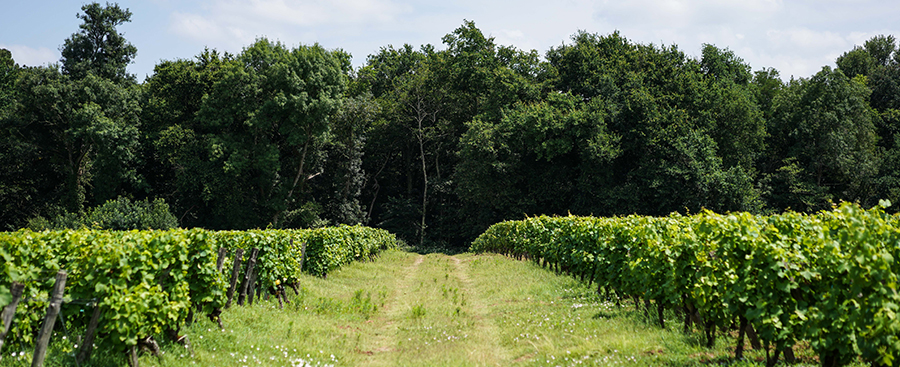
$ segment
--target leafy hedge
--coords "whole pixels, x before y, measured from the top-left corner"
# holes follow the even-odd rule
[[[7,344],[31,344],[47,306],[48,294],[58,270],[67,269],[66,300],[62,310],[69,328],[81,329],[89,323],[91,302],[97,301],[102,311],[99,333],[106,336],[97,342],[98,347],[135,346],[139,339],[160,334],[167,330],[176,330],[189,321],[193,311],[208,314],[224,306],[231,266],[224,267],[221,273],[216,270],[218,248],[226,248],[231,255],[237,249],[258,248],[257,277],[260,289],[269,289],[276,284],[296,282],[299,278],[303,243],[307,243],[307,260],[303,270],[320,276],[346,263],[372,256],[395,245],[397,239],[387,231],[357,226],[342,226],[312,230],[267,230],[216,232],[203,230],[131,231],[71,230],[34,232],[29,230],[0,233],[0,309],[11,302],[10,285],[15,281],[26,285]]]
[[[843,365],[861,355],[867,361],[887,366],[900,365],[900,295],[898,289],[900,270],[900,219],[885,213],[880,206],[866,211],[856,205],[845,203],[832,210],[810,215],[791,213],[768,216],[757,216],[745,213],[721,214],[706,212],[694,216],[593,218],[589,217],[540,217],[497,223],[472,242],[471,251],[494,252],[528,258],[599,284],[624,296],[653,300],[660,308],[683,310],[686,316],[696,309],[707,328],[727,328],[737,320],[751,324],[766,346],[776,352],[768,360],[774,365],[778,353],[805,339],[819,355],[823,365]]]

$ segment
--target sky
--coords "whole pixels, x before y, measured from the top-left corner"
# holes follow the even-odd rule
[[[133,12],[132,21],[117,28],[139,51],[128,69],[140,81],[153,74],[153,67],[163,60],[192,59],[206,48],[237,53],[261,36],[291,46],[318,43],[327,49],[342,49],[352,55],[354,67],[364,66],[367,57],[387,46],[431,44],[442,50],[441,38],[469,20],[498,44],[512,46],[522,50],[537,50],[542,56],[551,48],[570,43],[572,35],[580,31],[604,35],[617,31],[634,43],[676,46],[690,57],[698,57],[704,43],[732,50],[755,70],[775,67],[784,80],[812,76],[824,66],[833,66],[837,57],[878,34],[900,36],[900,1],[871,0],[520,0],[400,1],[396,0],[124,0],[117,3]],[[58,62],[63,41],[77,31],[81,20],[77,17],[86,1],[0,0],[3,4],[0,19],[0,48],[10,49],[17,64],[35,66]]]

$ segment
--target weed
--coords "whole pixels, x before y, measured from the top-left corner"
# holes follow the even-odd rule
[[[416,304],[418,305],[413,306],[411,310],[411,317],[414,319],[419,319],[425,316],[426,313],[425,306],[420,304]]]

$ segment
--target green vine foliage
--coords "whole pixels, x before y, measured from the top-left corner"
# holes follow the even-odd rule
[[[312,230],[264,230],[215,232],[198,229],[127,231],[80,230],[0,232],[0,308],[11,302],[10,285],[15,281],[26,285],[7,343],[29,345],[35,341],[34,331],[40,326],[57,270],[63,269],[68,272],[63,310],[68,328],[83,331],[90,319],[92,307],[101,308],[97,345],[102,349],[136,345],[141,338],[164,335],[166,331],[177,330],[188,322],[194,313],[210,314],[224,306],[231,266],[225,266],[220,273],[216,267],[219,247],[228,250],[227,264],[232,261],[235,249],[259,249],[256,269],[259,288],[270,290],[280,284],[296,282],[300,276],[303,244],[307,244],[306,272],[320,277],[346,263],[367,258],[396,245],[396,238],[386,231],[358,226],[343,226]]]
[[[561,271],[592,280],[620,295],[651,300],[666,308],[697,309],[705,322],[727,328],[738,317],[746,318],[766,345],[781,351],[803,340],[809,341],[824,363],[832,366],[846,364],[858,357],[886,366],[898,365],[900,354],[900,294],[898,288],[900,245],[900,217],[884,213],[887,202],[866,211],[856,204],[844,203],[831,210],[808,215],[790,212],[766,217],[742,213],[719,214],[707,211],[692,216],[595,218],[591,217],[537,217],[495,224],[472,243],[473,252],[493,252],[529,258]]]

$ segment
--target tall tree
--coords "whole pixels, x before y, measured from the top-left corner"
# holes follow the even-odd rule
[[[348,55],[339,50],[329,51],[318,45],[291,48],[261,38],[233,58],[207,51],[196,60],[166,63],[150,81],[154,111],[160,115],[152,118],[154,130],[159,131],[155,145],[164,166],[175,167],[175,185],[168,188],[171,195],[178,197],[176,210],[184,223],[215,228],[246,228],[274,226],[305,226],[321,222],[324,203],[312,195],[313,185],[328,167],[326,147],[330,144],[332,121],[340,110],[350,67]],[[168,80],[178,81],[169,93]]]
[[[92,74],[78,80],[72,80],[69,76],[62,74],[54,67],[40,67],[27,69],[19,80],[18,88],[21,92],[20,105],[17,111],[17,128],[23,140],[40,152],[33,163],[34,168],[44,167],[62,176],[62,185],[58,188],[62,207],[71,212],[81,212],[86,204],[98,204],[114,198],[128,186],[133,187],[139,180],[134,164],[138,143],[139,130],[140,92],[137,86],[125,87]]]
[[[5,49],[0,49],[0,230],[13,229],[20,226],[25,218],[33,217],[37,210],[35,203],[34,196],[37,192],[35,185],[37,173],[30,165],[34,151],[32,147],[22,142],[16,121],[15,108],[18,101],[16,83],[21,70],[12,57],[11,52]]]
[[[368,64],[358,73],[361,82],[371,86],[375,98],[382,106],[381,118],[372,128],[366,154],[370,159],[366,169],[372,177],[364,193],[367,202],[372,204],[372,221],[392,230],[408,241],[415,244],[463,243],[477,231],[469,211],[459,199],[458,182],[454,175],[459,163],[460,138],[468,128],[467,123],[476,118],[493,122],[499,121],[503,110],[522,100],[539,100],[542,84],[537,81],[544,72],[536,51],[527,52],[496,45],[493,38],[485,36],[472,22],[467,21],[442,39],[447,50],[437,51],[428,44],[417,50],[408,45],[398,48],[388,47],[369,57]]]
[[[467,213],[478,221],[468,221],[482,230],[485,225],[526,215],[544,214],[589,213],[602,207],[594,201],[595,190],[602,191],[611,178],[608,164],[620,154],[619,137],[609,131],[605,120],[610,112],[605,102],[598,99],[584,104],[578,96],[553,92],[544,101],[533,103],[519,103],[505,110],[502,118],[497,122],[476,119],[469,123],[469,129],[461,138],[460,162],[456,170],[460,197],[467,205]]]
[[[755,72],[751,81],[752,90],[756,100],[756,102],[763,114],[765,122],[771,120],[772,103],[775,98],[780,92],[784,86],[783,82],[780,78],[780,73],[775,68],[764,68]]]
[[[897,39],[892,35],[878,35],[866,41],[864,47],[867,53],[871,56],[874,61],[875,66],[886,66],[895,61],[894,57],[897,50]]]
[[[769,124],[772,146],[783,147],[782,163],[774,177],[775,187],[770,201],[773,207],[780,209],[790,208],[800,211],[818,210],[827,208],[832,200],[871,200],[872,181],[879,163],[875,144],[877,140],[874,122],[876,115],[867,102],[870,91],[866,86],[864,76],[851,79],[838,70],[825,67],[812,78],[792,81],[774,101],[774,115]]]
[[[861,47],[855,47],[854,49],[843,54],[836,60],[837,67],[846,75],[852,77],[858,75],[868,76],[875,67],[876,66],[876,62],[875,58],[867,52],[865,48]]]
[[[62,48],[62,69],[65,74],[69,75],[74,79],[82,79],[89,73],[93,73],[100,77],[117,82],[134,79],[134,76],[127,74],[126,67],[133,59],[137,52],[137,48],[127,41],[122,33],[117,32],[116,27],[130,21],[132,13],[127,9],[120,8],[118,4],[108,4],[105,7],[96,2],[82,6],[83,13],[77,16],[84,21],[79,27],[80,31],[67,38]]]
[[[31,207],[42,207],[37,214],[52,215],[57,211],[81,212],[86,205],[97,204],[134,190],[142,185],[136,166],[139,141],[140,87],[131,82],[124,69],[136,52],[115,29],[117,25],[130,19],[130,12],[112,4],[103,7],[95,3],[83,6],[81,31],[72,35],[62,48],[63,72],[56,66],[29,68],[20,71],[16,84],[17,99],[13,118],[4,121],[4,127],[14,138],[24,161],[33,173],[32,182],[35,193],[32,199],[38,202]]]
[[[206,131],[197,116],[204,99],[211,92],[213,84],[223,77],[224,73],[233,68],[230,64],[238,63],[233,56],[206,49],[193,60],[168,60],[157,64],[152,75],[144,82],[145,98],[142,111],[143,140],[143,162],[142,171],[148,182],[152,195],[165,198],[184,225],[209,225],[204,220],[213,216],[206,204],[208,197],[203,190],[203,183],[214,178],[208,176],[202,160],[204,150],[202,136]]]
[[[836,61],[839,70],[849,77],[857,75],[865,76],[866,86],[872,91],[867,100],[877,113],[873,120],[876,127],[878,146],[877,155],[880,161],[878,172],[872,179],[871,185],[874,186],[871,199],[867,202],[875,203],[875,198],[887,198],[893,201],[900,200],[900,179],[897,174],[896,157],[900,156],[900,144],[898,144],[900,128],[900,54],[896,37],[889,35],[878,35],[866,41],[862,46],[858,46],[839,57]],[[898,208],[889,208],[890,211]]]
[[[363,168],[364,149],[368,138],[368,130],[375,121],[381,107],[376,103],[371,94],[364,94],[345,98],[342,107],[332,121],[330,142],[326,149],[329,168],[323,174],[324,178],[321,185],[317,185],[312,196],[322,199],[325,217],[336,223],[351,224],[361,224],[367,221],[365,207],[360,201],[362,189],[366,180],[366,173]]]
[[[423,47],[421,51],[414,51],[410,45],[400,49],[384,48],[379,55],[370,57],[368,66],[361,73],[362,78],[373,85],[373,89],[382,93],[379,99],[383,107],[383,117],[388,121],[375,127],[373,144],[369,148],[379,152],[372,155],[385,155],[392,160],[392,165],[403,167],[393,175],[392,181],[403,186],[394,186],[389,194],[388,203],[393,206],[382,216],[389,226],[393,225],[416,229],[411,233],[401,233],[409,240],[420,245],[424,243],[428,226],[429,202],[435,200],[429,196],[436,179],[430,173],[441,170],[439,166],[446,152],[438,148],[440,143],[450,139],[446,129],[449,115],[447,93],[435,74],[435,66],[442,56],[429,47]]]
[[[703,47],[700,63],[701,71],[704,77],[700,83],[694,108],[700,124],[707,126],[707,130],[717,145],[717,155],[721,157],[725,168],[737,166],[748,172],[753,171],[756,163],[764,150],[765,122],[751,83],[753,76],[748,65],[730,50],[723,50],[708,44]]]
[[[10,112],[10,109],[15,101],[15,81],[18,74],[19,67],[15,62],[10,51],[6,49],[0,49],[0,119]]]
[[[745,156],[759,146],[764,129],[760,127],[762,119],[746,83],[750,79],[748,68],[731,53],[707,46],[702,60],[691,60],[674,47],[634,44],[617,33],[603,36],[582,32],[573,36],[573,44],[552,49],[546,56],[558,73],[555,89],[574,94],[586,101],[602,100],[610,111],[605,120],[612,134],[620,137],[621,153],[604,169],[612,179],[601,185],[595,185],[594,214],[638,213],[652,215],[663,215],[673,211],[709,209],[718,210],[759,210],[759,200]]]

